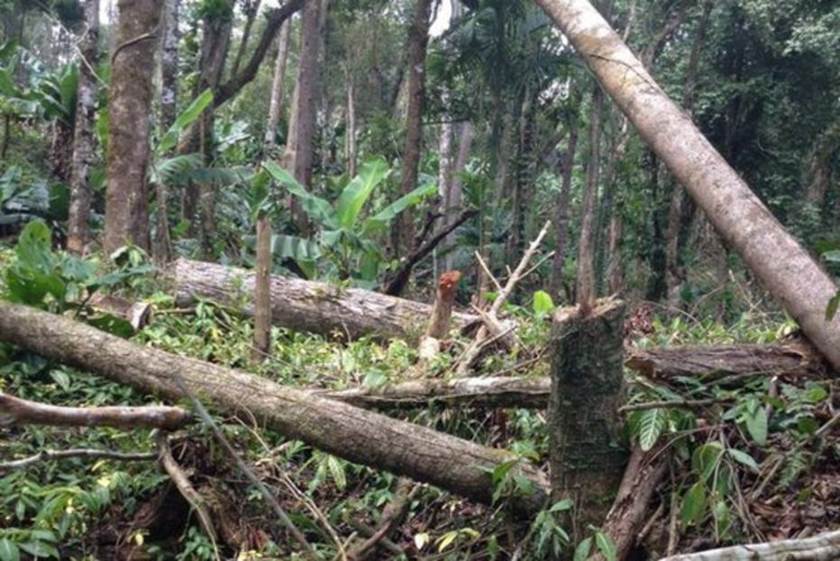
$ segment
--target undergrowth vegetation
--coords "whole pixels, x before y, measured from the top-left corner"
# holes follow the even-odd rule
[[[660,490],[655,521],[647,530],[655,551],[666,552],[669,542],[738,542],[774,536],[773,520],[815,528],[837,515],[840,447],[814,438],[832,416],[835,387],[828,383],[758,374],[740,379],[684,377],[655,383],[628,370],[628,440],[673,454],[669,482]],[[149,430],[126,431],[107,428],[63,429],[26,426],[4,429],[4,457],[26,457],[47,450],[86,448],[150,454],[146,461],[40,460],[23,469],[0,469],[0,561],[16,561],[24,553],[40,558],[86,559],[109,558],[127,550],[156,559],[214,559],[214,549],[187,506],[154,463],[154,439]],[[127,255],[123,265],[105,267],[97,261],[73,258],[49,248],[49,231],[32,224],[14,249],[0,250],[4,295],[77,316],[90,291],[106,288],[155,305],[152,322],[132,338],[138,343],[260,374],[287,386],[328,388],[377,387],[403,381],[418,358],[416,350],[405,342],[362,339],[348,342],[274,328],[271,357],[254,368],[251,361],[252,324],[229,309],[204,301],[189,309],[179,309],[138,253]],[[393,495],[394,476],[337,459],[242,418],[216,417],[226,436],[282,502],[325,560],[340,554],[348,537],[376,524],[378,513]],[[529,559],[552,558],[568,548],[577,548],[576,560],[597,549],[610,559],[611,541],[595,527],[582,543],[571,544],[567,516],[572,506],[566,501],[550,504],[529,523],[517,521],[502,507],[509,496],[529,490],[512,476],[511,464],[503,464],[493,471],[496,505],[481,507],[426,485],[411,495],[409,519],[390,544],[407,557],[433,559],[497,559],[517,552]],[[250,546],[238,559],[289,558],[288,541],[275,525],[265,501],[236,471],[201,423],[175,436],[174,451],[230,530]],[[22,398],[72,406],[150,403],[150,398],[126,387],[3,345],[0,389]],[[488,410],[431,406],[403,413],[413,421],[469,439],[508,448],[524,459],[546,463],[548,440],[542,412],[528,409]],[[629,334],[635,345],[772,342],[792,336],[792,322],[753,310],[729,325],[655,313],[645,334]],[[538,294],[506,309],[520,322],[521,355],[494,353],[482,364],[483,372],[547,376],[545,349],[551,344],[548,319],[553,305]],[[457,337],[448,342],[455,348],[430,365],[431,376],[452,377],[452,358],[467,341]],[[806,502],[811,506],[787,517],[783,511]],[[26,284],[30,292],[21,293],[21,277],[46,281]],[[32,294],[32,286],[49,287]],[[96,315],[82,316],[97,324]]]

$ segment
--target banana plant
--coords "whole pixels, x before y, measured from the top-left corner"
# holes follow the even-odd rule
[[[389,176],[391,172],[383,158],[369,160],[361,166],[358,174],[345,185],[337,199],[333,203],[309,192],[287,171],[272,161],[263,162],[263,168],[275,182],[285,189],[300,202],[301,208],[319,229],[318,234],[311,238],[282,235],[273,236],[272,251],[280,257],[294,259],[303,271],[310,277],[314,275],[316,262],[324,256],[333,265],[336,276],[340,279],[353,279],[357,284],[365,286],[374,284],[385,260],[376,236],[386,230],[389,223],[402,212],[418,204],[427,197],[436,193],[436,185],[428,182],[384,207],[367,213],[363,211],[372,194]]]

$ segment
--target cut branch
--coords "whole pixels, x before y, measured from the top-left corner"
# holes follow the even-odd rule
[[[177,372],[187,390],[211,401],[222,411],[254,418],[290,438],[301,440],[316,448],[354,462],[426,482],[477,501],[489,503],[493,497],[492,472],[500,463],[516,459],[510,452],[487,447],[456,437],[281,385],[258,376],[135,344],[66,318],[23,306],[0,301],[0,340],[12,343],[48,358],[72,365],[144,391],[174,399],[186,397],[172,373]],[[529,464],[519,464],[520,476],[531,481],[536,492],[529,496],[516,498],[513,507],[532,513],[540,509],[546,499],[547,483],[544,474]]]
[[[191,415],[184,409],[167,406],[148,406],[138,407],[118,406],[96,407],[63,407],[40,403],[19,398],[0,392],[0,425],[7,423],[22,424],[87,427],[94,426],[107,426],[125,429],[148,428],[157,428],[167,430],[175,430],[191,422]]]
[[[0,471],[26,468],[34,464],[42,461],[77,458],[94,459],[107,459],[121,461],[144,461],[155,460],[158,454],[152,453],[126,453],[106,450],[88,449],[68,449],[66,450],[44,450],[34,455],[21,459],[4,462],[0,462]]]

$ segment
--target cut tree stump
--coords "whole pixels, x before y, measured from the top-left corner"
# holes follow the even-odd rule
[[[421,336],[432,311],[432,306],[396,297],[356,288],[342,288],[326,283],[272,275],[270,281],[271,316],[273,324],[295,330],[311,332],[331,336],[356,338],[367,335],[385,338],[405,338],[415,340]],[[236,309],[248,316],[253,316],[254,272],[243,269],[202,262],[180,259],[172,265],[167,274],[174,284],[177,305],[187,306],[199,299],[208,299]],[[479,320],[476,316],[455,312],[452,316],[452,325],[460,329]]]
[[[579,540],[588,525],[601,526],[619,487],[628,459],[628,452],[622,439],[623,419],[618,409],[625,399],[623,367],[623,335],[624,303],[614,299],[598,300],[585,316],[579,306],[559,309],[554,315],[551,355],[551,393],[549,401],[549,432],[552,500],[570,499],[574,502],[573,529]]]
[[[484,446],[428,428],[399,420],[300,390],[286,387],[258,376],[135,344],[64,317],[23,306],[0,301],[0,339],[57,361],[80,368],[149,393],[176,399],[185,397],[184,390],[213,402],[220,410],[254,419],[292,439],[299,439],[312,446],[350,461],[429,483],[480,502],[491,503],[494,489],[490,473],[500,464],[517,458],[511,452]],[[535,490],[532,495],[513,500],[512,508],[532,514],[540,510],[547,496],[548,486],[544,474],[530,464],[519,464],[519,475],[531,481]]]

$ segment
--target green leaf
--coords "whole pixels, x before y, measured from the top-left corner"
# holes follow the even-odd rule
[[[320,246],[317,242],[304,238],[288,235],[279,234],[277,235],[272,235],[271,246],[271,252],[276,255],[282,258],[290,258],[296,261],[313,261],[319,258],[322,254]]]
[[[336,203],[336,212],[340,226],[351,230],[356,222],[363,206],[373,191],[390,173],[386,162],[380,158],[366,162],[362,165],[359,174],[347,184]]]
[[[454,542],[458,535],[457,531],[454,530],[446,533],[437,540],[438,548],[438,552],[442,552],[444,550]]]
[[[70,379],[69,375],[65,372],[60,370],[52,370],[50,373],[51,378],[60,386],[63,391],[68,391],[70,386]]]
[[[20,554],[19,549],[15,543],[6,538],[0,539],[0,561],[20,561]]]
[[[639,419],[639,442],[642,450],[647,451],[653,448],[662,433],[667,425],[667,410],[656,408],[648,410],[642,412]]]
[[[549,294],[542,290],[534,292],[533,303],[533,312],[539,317],[543,317],[551,313],[555,307],[553,300]]]
[[[576,548],[573,557],[573,561],[586,561],[590,554],[592,547],[592,538],[590,537],[581,541]]]
[[[706,479],[714,472],[724,452],[724,450],[720,444],[713,442],[702,445],[695,450],[692,457],[692,468],[696,473]]]
[[[435,184],[427,184],[427,185],[419,187],[387,206],[372,217],[365,221],[363,228],[363,233],[371,233],[383,228],[398,215],[405,210],[420,203],[425,198],[438,192]]]
[[[277,183],[284,187],[301,202],[301,207],[311,219],[320,225],[332,229],[339,229],[338,218],[331,204],[326,200],[310,193],[287,171],[272,161],[263,161],[263,167]]]
[[[706,506],[706,496],[705,485],[701,482],[696,482],[689,490],[684,497],[681,512],[682,521],[686,525],[694,523],[698,523],[705,512]]]
[[[763,407],[759,407],[753,414],[746,415],[745,420],[746,426],[749,433],[756,443],[763,446],[767,443],[768,424],[768,420],[766,411]]]
[[[165,154],[175,147],[182,131],[195,121],[210,104],[213,100],[213,94],[212,90],[208,88],[203,92],[178,116],[173,124],[167,132],[162,137],[155,151],[159,155]]]
[[[840,307],[840,291],[838,291],[836,295],[829,300],[826,310],[825,317],[826,321],[832,321],[837,313],[838,307]]]
[[[602,554],[606,561],[616,561],[617,557],[617,549],[615,544],[609,536],[602,532],[599,531],[595,533],[595,540],[598,550]]]
[[[330,472],[331,476],[337,487],[340,491],[345,489],[347,484],[346,475],[344,465],[344,463],[336,457],[332,455],[327,455],[327,466]]]
[[[825,251],[822,255],[825,261],[830,262],[836,263],[840,263],[840,248],[835,250]]]
[[[20,548],[31,555],[44,558],[51,557],[58,559],[59,555],[57,549],[53,546],[43,542],[31,541],[29,542],[19,544]]]
[[[755,472],[759,472],[759,467],[757,463],[751,455],[745,452],[732,448],[728,448],[727,452],[734,460],[748,467]]]

